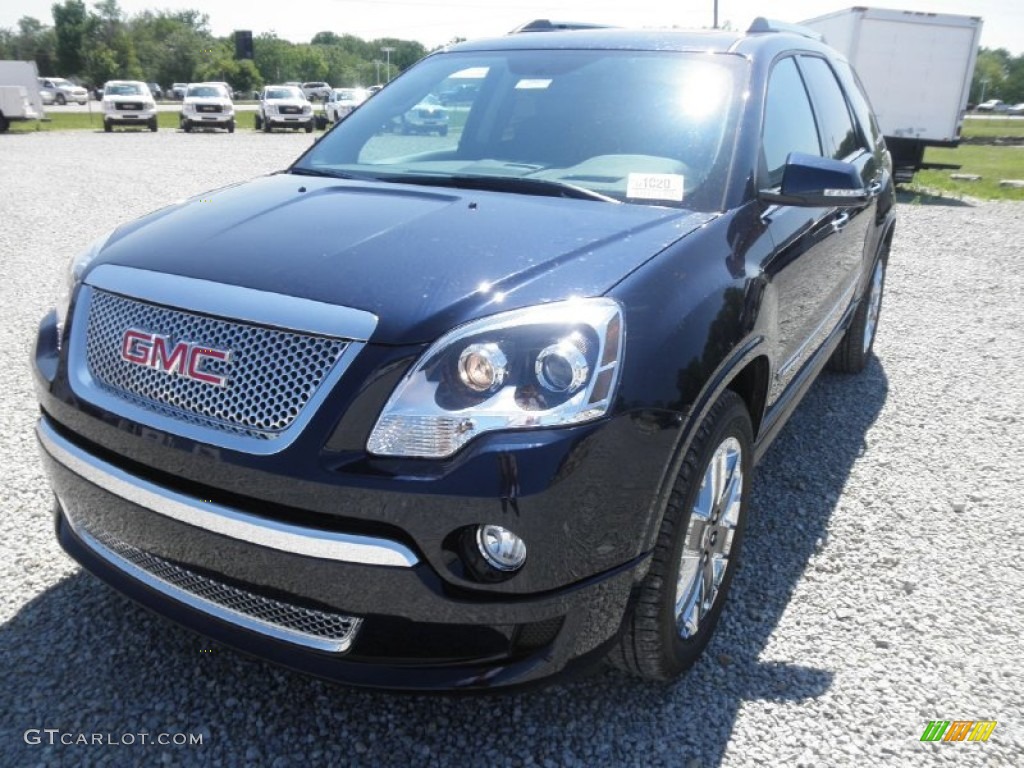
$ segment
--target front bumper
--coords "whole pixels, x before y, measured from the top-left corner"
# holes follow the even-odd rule
[[[264,120],[271,126],[289,126],[298,125],[303,126],[312,123],[314,116],[311,114],[286,115],[278,114],[264,116]]]
[[[301,671],[354,685],[413,690],[465,690],[526,684],[573,668],[601,655],[615,637],[632,589],[647,560],[643,557],[557,590],[527,596],[476,594],[448,587],[416,550],[397,540],[283,523],[187,495],[124,470],[80,445],[44,414],[37,427],[44,465],[58,500],[56,527],[63,548],[90,571],[154,611],[226,644]]]
[[[235,121],[235,116],[234,112],[229,113],[181,112],[180,119],[182,122],[187,121],[195,125],[209,125],[215,127],[225,127],[231,124]]]
[[[104,121],[112,125],[146,124],[155,119],[157,115],[156,109],[149,110],[113,111],[104,113]]]

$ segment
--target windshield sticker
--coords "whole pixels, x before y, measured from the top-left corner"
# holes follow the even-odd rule
[[[523,79],[518,81],[515,87],[517,89],[545,89],[549,87],[552,81],[551,79]]]
[[[633,199],[659,200],[679,202],[683,201],[684,189],[684,176],[679,174],[629,173],[627,181],[627,197]]]

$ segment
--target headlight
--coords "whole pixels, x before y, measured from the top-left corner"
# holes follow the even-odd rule
[[[311,114],[312,110],[311,105],[304,105],[302,108],[302,113],[305,114]]]
[[[277,106],[268,104],[265,108],[265,113],[269,115],[276,115],[278,110]]]
[[[86,268],[100,252],[115,230],[112,230],[94,241],[81,252],[71,259],[64,271],[60,290],[56,300],[56,305],[58,345],[63,337],[63,332],[72,295]]]
[[[367,451],[378,455],[433,458],[450,456],[475,437],[488,432],[576,424],[600,418],[609,410],[617,381],[625,336],[621,309],[613,299],[598,298],[573,300],[517,310],[478,320],[451,331],[431,346],[398,385],[383,410],[368,440]]]
[[[155,109],[155,102],[151,101],[145,101],[143,104],[143,108],[144,110],[148,110]]]

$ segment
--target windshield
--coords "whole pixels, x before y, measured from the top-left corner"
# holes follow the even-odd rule
[[[125,83],[119,84],[108,84],[105,89],[105,95],[142,95],[142,89],[138,84]]]
[[[641,204],[683,206],[712,211],[721,207],[723,177],[731,159],[736,117],[747,78],[746,63],[740,56],[702,53],[554,50],[443,53],[424,60],[392,83],[324,137],[293,166],[294,171],[412,183],[460,185],[488,188],[481,180],[499,179],[491,188],[520,189],[527,195],[562,184],[597,193],[591,197]],[[458,93],[458,100],[443,98]]]
[[[193,86],[188,88],[187,97],[210,98],[224,98],[226,95],[222,88],[218,86]]]
[[[292,87],[278,87],[274,88],[268,88],[264,97],[269,100],[286,99],[305,99],[300,89]]]

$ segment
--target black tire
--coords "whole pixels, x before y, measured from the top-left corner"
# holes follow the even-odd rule
[[[270,133],[272,129],[271,123],[269,121],[265,120],[263,122],[263,126],[262,128],[265,133]]]
[[[158,131],[158,122],[155,117],[149,121],[149,127],[152,133]]]
[[[227,128],[228,133],[232,133],[232,135],[235,131],[235,121],[232,120],[232,121],[228,123]]]
[[[738,564],[747,514],[753,454],[751,421],[743,399],[728,389],[714,404],[700,425],[685,456],[675,481],[658,534],[649,570],[624,618],[619,642],[610,655],[610,661],[616,666],[637,676],[660,681],[672,680],[693,665],[709,642],[719,618]],[[729,542],[724,570],[708,607],[701,598],[694,605],[698,615],[695,628],[686,637],[677,625],[676,594],[685,546],[699,544],[695,549],[687,549],[697,560],[698,573],[712,573],[711,568],[699,565],[708,561],[709,553]],[[702,495],[704,478],[715,456],[721,456],[725,466],[731,466],[727,491],[739,480],[739,498],[729,505],[722,505],[725,495],[711,504],[712,491]],[[690,532],[690,523],[699,500],[707,506],[709,524],[723,519],[722,514],[735,518],[735,526],[700,525]],[[729,450],[738,449],[733,462],[729,464]],[[720,533],[731,528],[731,539]]]
[[[10,120],[0,113],[0,133],[7,132],[10,126]]]
[[[312,121],[306,123],[305,127],[305,131],[307,134],[313,132],[314,126]]]
[[[849,327],[828,362],[828,369],[842,373],[858,373],[864,370],[871,356],[876,335],[884,289],[884,283],[888,255],[887,251],[882,253],[873,266],[870,279]]]
[[[262,129],[262,122],[259,114],[257,113],[254,118],[254,129],[258,131]]]
[[[192,125],[191,121],[185,120],[181,124],[182,130],[186,133],[190,133],[192,130]]]
[[[108,121],[104,121],[104,132],[108,133],[112,132],[112,124]]]
[[[55,97],[55,103],[62,106],[66,104],[66,97],[61,93],[57,93]]]
[[[448,132],[448,128],[449,127],[446,126],[439,128],[438,132],[441,137],[447,136]]]

